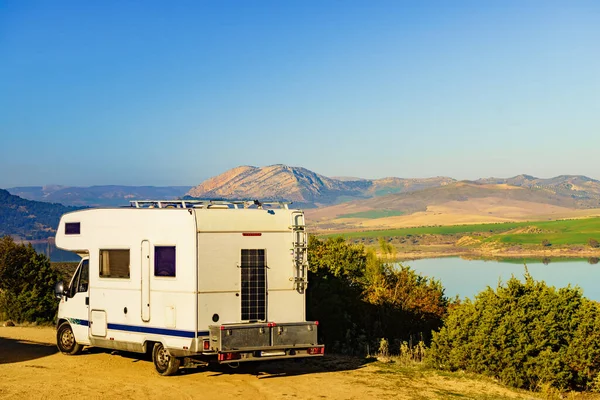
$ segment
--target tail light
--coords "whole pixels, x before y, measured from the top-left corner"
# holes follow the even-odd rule
[[[316,347],[312,348],[308,348],[306,352],[310,355],[323,355],[324,353],[324,347]]]
[[[203,350],[209,350],[210,348],[210,342],[208,340],[204,340],[203,343]]]
[[[228,352],[226,353],[220,353],[218,356],[218,360],[221,361],[227,361],[236,360],[241,358],[241,354],[239,353],[234,353]]]

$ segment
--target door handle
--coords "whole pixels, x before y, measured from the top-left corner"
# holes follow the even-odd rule
[[[85,305],[88,305],[89,307],[89,296],[85,298]]]

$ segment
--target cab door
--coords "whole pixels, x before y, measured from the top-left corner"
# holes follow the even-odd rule
[[[60,306],[60,314],[61,318],[65,318],[70,324],[76,341],[81,344],[89,344],[88,329],[90,325],[89,316],[89,259],[85,258],[80,263],[73,277],[67,290],[67,294],[62,298]]]

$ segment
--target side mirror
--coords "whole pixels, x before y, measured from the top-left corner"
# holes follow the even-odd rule
[[[55,297],[58,299],[62,299],[62,296],[65,294],[64,285],[63,281],[60,281],[56,283],[55,288]]]

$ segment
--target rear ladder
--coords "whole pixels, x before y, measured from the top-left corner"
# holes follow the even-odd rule
[[[307,251],[308,240],[303,211],[293,211],[291,214],[292,223],[291,228],[293,236],[293,247],[292,252],[294,268],[293,283],[294,287],[298,292],[303,293],[307,286],[307,269],[308,265],[307,258]]]

